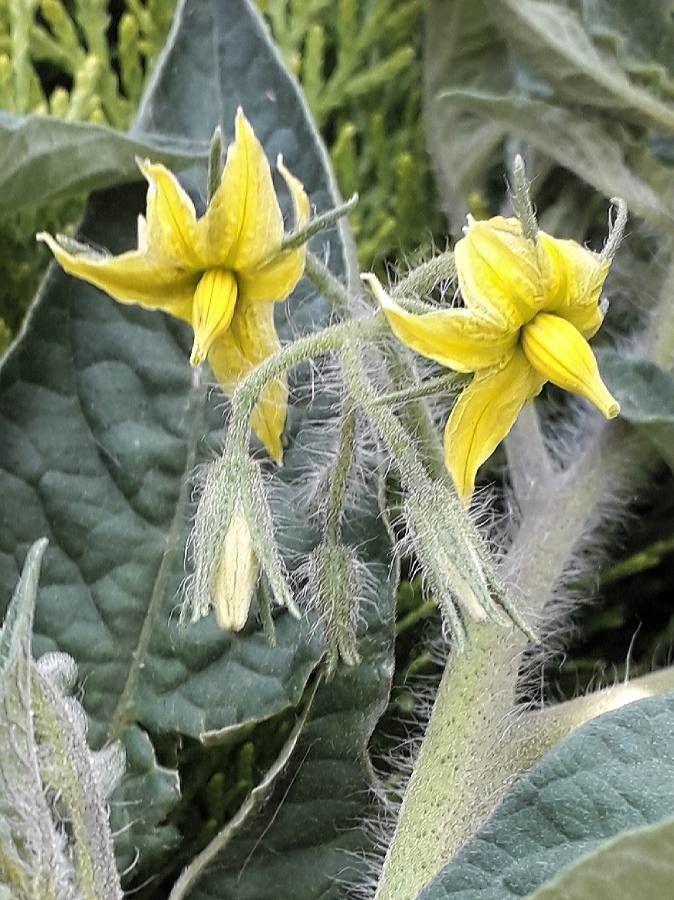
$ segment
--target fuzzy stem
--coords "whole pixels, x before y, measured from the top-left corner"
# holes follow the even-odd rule
[[[521,658],[527,639],[518,631],[492,625],[472,625],[468,631],[468,647],[462,655],[452,653],[445,670],[417,763],[404,799],[394,837],[387,854],[376,900],[407,900],[415,895],[474,834],[499,801],[507,787],[529,764],[518,739],[521,719],[516,707]],[[633,459],[636,443],[624,425],[604,423],[588,449],[573,467],[552,481],[539,483],[504,563],[504,574],[534,615],[542,613],[577,544],[603,497],[624,482],[628,463]]]
[[[598,716],[647,697],[655,696],[674,690],[674,666],[663,669],[559,704],[525,714],[519,724],[519,730],[520,757],[527,767],[535,764],[544,754],[557,745],[579,727]]]
[[[545,445],[535,404],[532,402],[525,405],[505,442],[505,446],[511,483],[520,509],[524,509],[529,502],[537,485],[550,479],[553,473],[552,465]]]
[[[658,365],[666,371],[674,370],[674,259],[670,262],[661,291],[661,299],[653,314],[645,335],[645,344],[647,353],[652,362]]]
[[[281,248],[282,253],[301,247],[317,234],[334,226],[337,221],[354,209],[358,201],[358,194],[354,193],[348,200],[338,206],[316,216],[305,225],[284,237]]]
[[[443,451],[439,436],[439,431],[428,406],[420,397],[405,404],[399,412],[400,418],[406,428],[417,440],[424,464],[431,476],[445,479],[448,475],[444,462]],[[384,347],[384,354],[387,364],[387,372],[394,392],[400,393],[406,390],[415,390],[419,384],[418,375],[406,349],[389,342]]]
[[[400,416],[405,426],[411,434],[418,438],[424,464],[430,473],[437,477],[444,477],[446,473],[439,436],[429,409],[423,401],[417,400],[406,404]],[[447,251],[411,271],[393,292],[397,298],[400,291],[410,295],[430,292],[442,278],[451,278],[455,272],[453,253]],[[306,275],[331,302],[338,313],[346,318],[350,313],[350,300],[348,292],[317,257],[309,252],[306,264]],[[388,341],[383,348],[390,380],[394,391],[406,389],[420,381],[407,356],[406,348]]]
[[[446,251],[431,258],[413,270],[395,286],[391,296],[397,299],[407,296],[419,297],[430,294],[442,281],[453,281],[456,277],[456,268],[453,251]]]
[[[454,391],[465,384],[465,378],[459,373],[452,372],[447,374],[423,381],[417,385],[379,396],[373,402],[377,405],[383,405],[390,406],[404,403],[426,397]]]
[[[344,374],[348,389],[355,400],[363,407],[397,465],[404,483],[408,486],[428,480],[413,441],[401,423],[389,409],[376,403],[377,399],[367,377],[364,373],[357,343],[348,342],[343,345],[341,355]]]
[[[355,412],[351,409],[345,416],[342,424],[338,454],[333,469],[325,512],[325,525],[324,540],[329,544],[334,545],[339,544],[341,536],[341,524],[348,484],[349,475],[353,463],[355,450],[356,422]]]
[[[247,444],[250,431],[250,415],[263,390],[269,382],[294,366],[308,359],[322,355],[332,350],[339,350],[354,338],[374,339],[385,331],[385,320],[381,313],[361,319],[353,320],[328,327],[298,339],[267,359],[253,370],[238,386],[232,398],[226,455],[231,453],[247,458]]]
[[[343,318],[350,318],[350,298],[347,290],[324,263],[310,251],[306,257],[305,274],[323,296],[330,300],[336,313]]]

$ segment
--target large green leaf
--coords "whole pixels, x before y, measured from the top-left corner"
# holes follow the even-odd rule
[[[297,704],[321,651],[306,624],[282,613],[277,620],[277,647],[271,649],[254,623],[238,635],[220,633],[211,617],[181,633],[174,616],[182,576],[187,515],[180,503],[196,459],[208,458],[222,426],[222,401],[215,392],[204,416],[199,399],[191,396],[187,329],[160,314],[120,305],[52,268],[28,319],[25,332],[6,358],[0,377],[2,517],[0,521],[0,585],[5,599],[29,544],[40,533],[50,535],[36,625],[36,646],[41,650],[59,647],[75,658],[87,688],[84,698],[94,742],[101,743],[110,733],[128,738],[138,722],[151,733],[174,732],[207,740],[228,737]],[[286,163],[303,181],[318,210],[334,204],[336,195],[325,154],[297,90],[268,39],[262,21],[247,0],[186,0],[179,7],[165,53],[156,68],[132,135],[143,142],[149,134],[185,141],[207,142],[217,122],[231,135],[236,106],[242,104],[271,158],[282,152]],[[316,709],[324,709],[336,692],[344,708],[316,728],[327,736],[310,751],[344,758],[355,800],[344,805],[347,819],[363,800],[367,775],[365,741],[387,694],[390,673],[391,591],[386,555],[387,539],[377,503],[377,480],[373,475],[351,537],[369,571],[367,595],[370,624],[362,667],[319,693]],[[291,564],[299,552],[311,549],[317,537],[296,495],[314,459],[333,450],[332,405],[311,400],[309,368],[298,375],[293,393],[299,398],[288,418],[286,464],[276,477],[275,508],[284,515],[278,534]],[[133,185],[98,195],[90,204],[81,233],[114,252],[134,245],[136,214],[143,209],[143,188]],[[331,310],[303,284],[286,308],[279,306],[277,325],[285,338],[328,322]],[[165,811],[175,786],[169,773],[158,770],[147,750],[139,747],[136,777],[141,794],[137,799]],[[316,238],[315,249],[327,255],[334,275],[348,277],[348,263],[340,232]],[[122,815],[138,823],[134,843],[150,852],[152,816],[139,824],[132,808]],[[186,182],[197,199],[204,194],[206,173],[201,163],[190,168]],[[329,878],[341,864],[335,855],[312,865]],[[326,819],[312,821],[312,840],[318,845]],[[294,844],[303,830],[291,825],[285,840]],[[344,843],[343,821],[329,823],[341,831],[333,844]]]
[[[620,402],[622,417],[640,429],[654,443],[670,466],[674,469],[674,377],[647,360],[628,357],[615,351],[603,351],[600,356],[600,364],[603,377],[612,392]]]
[[[623,831],[658,821],[671,813],[674,802],[674,696],[670,695],[638,701],[597,719],[578,730],[522,778],[475,837],[419,896],[425,900],[506,900],[527,895],[552,878],[559,871]]]
[[[160,160],[170,166],[181,167],[197,158],[206,159],[208,146],[206,142],[168,134],[148,135],[143,141],[107,127],[35,115],[18,116],[0,110],[0,210],[14,211],[30,206],[43,205],[53,199],[76,193],[82,193],[136,180],[139,176],[134,157],[141,156]]]
[[[576,11],[560,3],[551,3],[540,0],[494,0],[490,7],[499,29],[537,74],[553,86],[556,98],[571,104],[592,105],[616,111],[624,118],[670,132],[674,131],[674,108],[629,78],[613,57],[603,52],[592,40]]]
[[[489,18],[484,0],[432,0],[426,11],[424,66],[425,117],[429,145],[441,189],[442,200],[452,226],[458,231],[464,222],[466,206],[471,193],[485,188],[484,172],[504,137],[506,128],[497,121],[487,119],[467,107],[449,107],[438,98],[446,90],[482,90],[494,93],[506,93],[512,82],[513,72],[506,44]]]
[[[578,862],[532,895],[531,900],[633,900],[639,897],[665,898],[671,894],[674,883],[674,819],[669,818],[658,824],[627,831]]]
[[[452,90],[441,94],[439,99],[455,108],[468,109],[490,121],[498,123],[579,176],[605,195],[623,197],[633,212],[672,228],[671,206],[674,195],[674,175],[643,150],[631,155],[627,136],[621,126],[592,116],[588,112],[569,109],[540,100],[530,99],[523,95],[501,96],[473,91]]]
[[[612,50],[624,70],[640,82],[648,84],[653,89],[671,98],[674,93],[674,24],[669,0],[639,0],[639,14],[635,16],[635,8],[632,0],[581,0],[580,10],[585,27],[596,40]]]

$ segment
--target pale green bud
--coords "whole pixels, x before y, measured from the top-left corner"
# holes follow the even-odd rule
[[[253,595],[257,585],[259,574],[259,564],[253,548],[250,530],[245,517],[240,510],[236,509],[229,524],[215,572],[212,587],[212,601],[218,625],[224,630],[239,632],[243,628],[247,620]]]

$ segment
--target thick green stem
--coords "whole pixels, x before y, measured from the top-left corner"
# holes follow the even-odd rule
[[[519,740],[522,717],[517,711],[518,680],[522,654],[527,639],[517,630],[490,625],[472,625],[468,631],[469,646],[463,655],[453,654],[448,661],[416,766],[403,802],[394,838],[389,848],[377,894],[377,900],[410,900],[476,831],[501,798],[509,783],[530,764],[530,753]],[[625,426],[614,423],[603,425],[594,441],[575,466],[548,482],[539,483],[504,563],[504,574],[533,616],[541,615],[577,544],[605,495],[624,483],[628,463],[633,459],[635,444]]]
[[[576,729],[598,716],[639,700],[674,690],[674,666],[622,683],[537,711],[526,713],[519,722],[520,756],[526,767],[533,765],[547,752],[556,746]]]

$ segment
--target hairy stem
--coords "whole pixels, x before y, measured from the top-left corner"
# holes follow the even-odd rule
[[[341,525],[348,485],[349,474],[354,460],[356,432],[356,418],[354,409],[346,413],[343,421],[341,430],[338,454],[333,468],[325,512],[325,524],[324,539],[327,543],[337,545],[341,539]]]
[[[490,624],[469,626],[467,649],[462,655],[453,652],[447,664],[417,763],[405,796],[394,838],[389,848],[377,894],[378,900],[406,900],[416,894],[479,828],[501,798],[508,785],[530,764],[530,751],[525,751],[519,738],[523,715],[517,711],[518,683],[521,657],[527,643],[520,631]],[[602,499],[624,482],[628,465],[634,459],[636,444],[624,425],[610,423],[602,425],[585,453],[573,467],[548,482],[539,482],[503,565],[504,575],[532,615],[541,615],[580,538],[590,524]]]
[[[238,386],[232,399],[230,424],[228,432],[227,453],[247,458],[247,445],[250,432],[250,416],[254,407],[266,385],[272,380],[299,363],[342,348],[353,338],[372,339],[382,334],[386,328],[383,314],[376,314],[363,319],[356,319],[325,328],[293,342],[255,368]]]
[[[553,468],[545,445],[535,404],[532,402],[525,405],[505,442],[505,446],[511,483],[520,509],[524,510],[532,498],[538,485],[549,480],[553,473]]]
[[[526,767],[533,765],[547,752],[556,746],[576,729],[600,715],[641,699],[674,690],[674,666],[664,669],[558,704],[525,714],[519,723],[518,734],[521,758]]]

